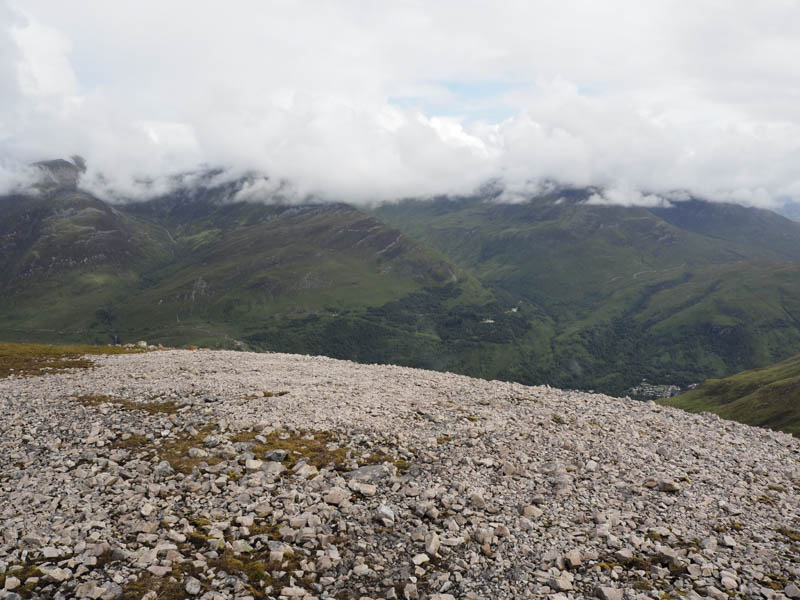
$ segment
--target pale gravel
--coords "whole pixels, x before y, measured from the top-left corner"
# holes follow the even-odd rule
[[[123,587],[143,567],[134,559],[149,547],[168,540],[160,529],[154,539],[130,534],[131,518],[113,505],[132,511],[149,497],[161,515],[186,516],[175,505],[219,511],[231,519],[250,514],[259,502],[289,493],[299,499],[281,500],[287,516],[316,511],[332,525],[356,534],[336,550],[343,556],[326,574],[317,569],[315,586],[295,592],[323,598],[345,591],[355,597],[436,597],[436,593],[465,598],[579,597],[587,595],[661,598],[665,592],[688,597],[712,597],[727,587],[740,597],[777,598],[792,594],[800,572],[800,547],[777,530],[800,531],[800,441],[788,435],[637,401],[393,366],[359,364],[320,357],[216,351],[171,351],[92,358],[97,368],[41,377],[0,380],[2,492],[0,499],[0,569],[41,550],[23,543],[26,535],[36,536],[42,545],[76,545],[76,535],[124,549],[117,571],[76,573],[77,550],[57,565],[73,573],[64,584],[53,580],[42,597],[74,597],[78,582],[93,581],[113,597],[110,580]],[[348,486],[339,474],[324,471],[314,480],[282,479],[268,486],[251,486],[265,496],[234,500],[248,488],[232,480],[207,489],[218,474],[197,473],[189,479],[209,484],[199,492],[171,495],[187,482],[158,475],[145,459],[119,467],[140,473],[141,483],[103,485],[110,443],[124,431],[165,437],[199,424],[213,424],[225,447],[229,436],[239,430],[285,428],[337,431],[346,444],[369,450],[382,447],[395,458],[408,461],[412,468],[378,484],[374,498],[354,494],[351,505],[332,509],[320,497],[328,488]],[[174,419],[105,407],[83,407],[70,396],[97,393],[141,402],[176,399],[187,407]],[[249,597],[239,582],[210,578],[205,598]],[[442,549],[436,566],[419,557],[430,534],[462,541]],[[651,561],[644,570],[613,557],[622,548]],[[373,518],[384,504],[396,519],[382,524]],[[632,589],[636,581],[650,581],[654,590]],[[566,555],[577,550],[578,566],[570,568]],[[273,590],[268,597],[296,593],[287,588]],[[259,397],[257,393],[286,391],[286,396]],[[167,489],[152,493],[153,483]]]

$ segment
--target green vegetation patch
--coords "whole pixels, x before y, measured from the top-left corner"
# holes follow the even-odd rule
[[[266,434],[262,434],[252,431],[241,432],[230,439],[235,442],[246,442],[250,445],[249,449],[258,459],[265,460],[268,454],[276,450],[284,450],[288,453],[286,459],[290,468],[302,461],[317,468],[324,468],[330,466],[337,470],[347,470],[347,464],[351,456],[347,448],[340,444],[337,434],[331,431],[322,431],[312,432],[304,430],[296,431],[291,431],[284,429],[278,429]]]
[[[157,598],[165,600],[175,600],[188,598],[190,597],[186,592],[183,584],[171,577],[156,577],[149,573],[146,573],[138,579],[130,582],[123,587],[123,591],[121,597],[122,600],[139,600],[152,591],[157,592]]]
[[[94,346],[84,345],[62,346],[0,342],[0,378],[6,378],[13,375],[31,377],[51,373],[60,373],[70,369],[91,368],[94,364],[85,355],[111,355],[144,352],[140,349],[129,349],[116,346]]]
[[[222,459],[216,456],[198,457],[189,457],[189,450],[194,447],[202,448],[204,438],[212,432],[216,425],[210,423],[195,434],[185,433],[177,437],[164,440],[138,435],[132,435],[121,437],[113,442],[113,447],[132,451],[139,451],[152,450],[158,455],[160,459],[169,462],[173,469],[186,475],[190,474],[195,467],[204,462],[209,465],[218,464]]]
[[[790,540],[796,542],[800,542],[800,532],[796,531],[790,529],[785,527],[782,527],[775,530]]]
[[[222,459],[216,456],[200,457],[193,457],[189,456],[189,448],[198,447],[202,448],[203,444],[203,439],[213,431],[214,424],[205,427],[195,435],[187,434],[177,438],[168,440],[162,445],[158,451],[160,458],[169,462],[173,469],[184,474],[190,474],[194,468],[203,462],[209,465],[218,464]]]
[[[141,403],[128,400],[118,399],[102,394],[89,394],[87,395],[76,396],[76,400],[84,406],[97,406],[105,404],[114,404],[126,410],[141,410],[151,415],[162,414],[175,414],[178,408],[176,402],[172,401],[160,402],[153,402]]]
[[[4,588],[7,578],[12,576],[18,579],[22,584],[13,591],[24,598],[30,596],[41,582],[44,574],[33,561],[9,565],[5,573],[0,574],[0,589]],[[34,581],[28,582],[29,579]]]
[[[244,577],[251,585],[258,584],[256,588],[251,587],[251,591],[255,591],[266,586],[272,585],[273,581],[272,575],[269,572],[270,563],[264,560],[259,556],[252,556],[245,554],[235,554],[229,550],[225,550],[220,557],[211,561],[209,565],[230,574],[235,574]],[[263,593],[255,597],[264,597]],[[276,568],[281,565],[270,565]]]

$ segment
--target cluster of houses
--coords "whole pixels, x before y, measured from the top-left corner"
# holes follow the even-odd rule
[[[632,388],[629,392],[630,397],[638,399],[648,399],[669,398],[678,395],[683,391],[680,386],[669,384],[656,384],[648,383],[647,380],[643,380],[640,384]]]

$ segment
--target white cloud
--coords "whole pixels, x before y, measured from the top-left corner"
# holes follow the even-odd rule
[[[30,166],[12,162],[6,162],[0,161],[0,189],[7,193],[30,192],[34,184],[40,181],[41,176],[37,169]]]
[[[169,187],[172,175],[208,164],[267,174],[270,181],[289,182],[296,193],[357,202],[468,191],[493,178],[503,178],[511,191],[550,180],[609,188],[602,201],[622,201],[613,190],[625,181],[625,202],[651,202],[640,190],[663,197],[677,188],[707,197],[768,206],[800,198],[800,31],[796,1],[731,2],[660,0],[649,2],[470,2],[413,0],[378,4],[361,0],[287,2],[283,0],[236,0],[225,6],[187,1],[124,3],[88,0],[79,3],[33,0],[12,4],[0,2],[0,158],[10,164],[82,153],[90,166],[84,180],[106,194],[139,196]],[[481,121],[481,114],[512,115],[499,122]],[[469,99],[470,88],[497,91]]]
[[[599,192],[595,192],[586,200],[586,204],[595,205],[622,206],[633,206],[662,207],[669,206],[671,203],[666,199],[654,194],[644,194],[623,182]]]

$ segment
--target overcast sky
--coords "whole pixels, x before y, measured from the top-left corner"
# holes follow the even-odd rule
[[[10,187],[21,163],[81,153],[89,163],[88,184],[104,173],[111,193],[139,194],[135,181],[143,176],[158,177],[208,164],[239,170],[253,169],[292,183],[298,191],[350,202],[468,191],[496,176],[506,181],[509,196],[523,195],[544,180],[609,188],[602,201],[652,203],[655,196],[682,189],[714,199],[764,205],[800,196],[800,0],[496,1],[444,0],[398,1],[266,0],[214,2],[173,0],[118,2],[103,0],[0,0],[0,187]]]

